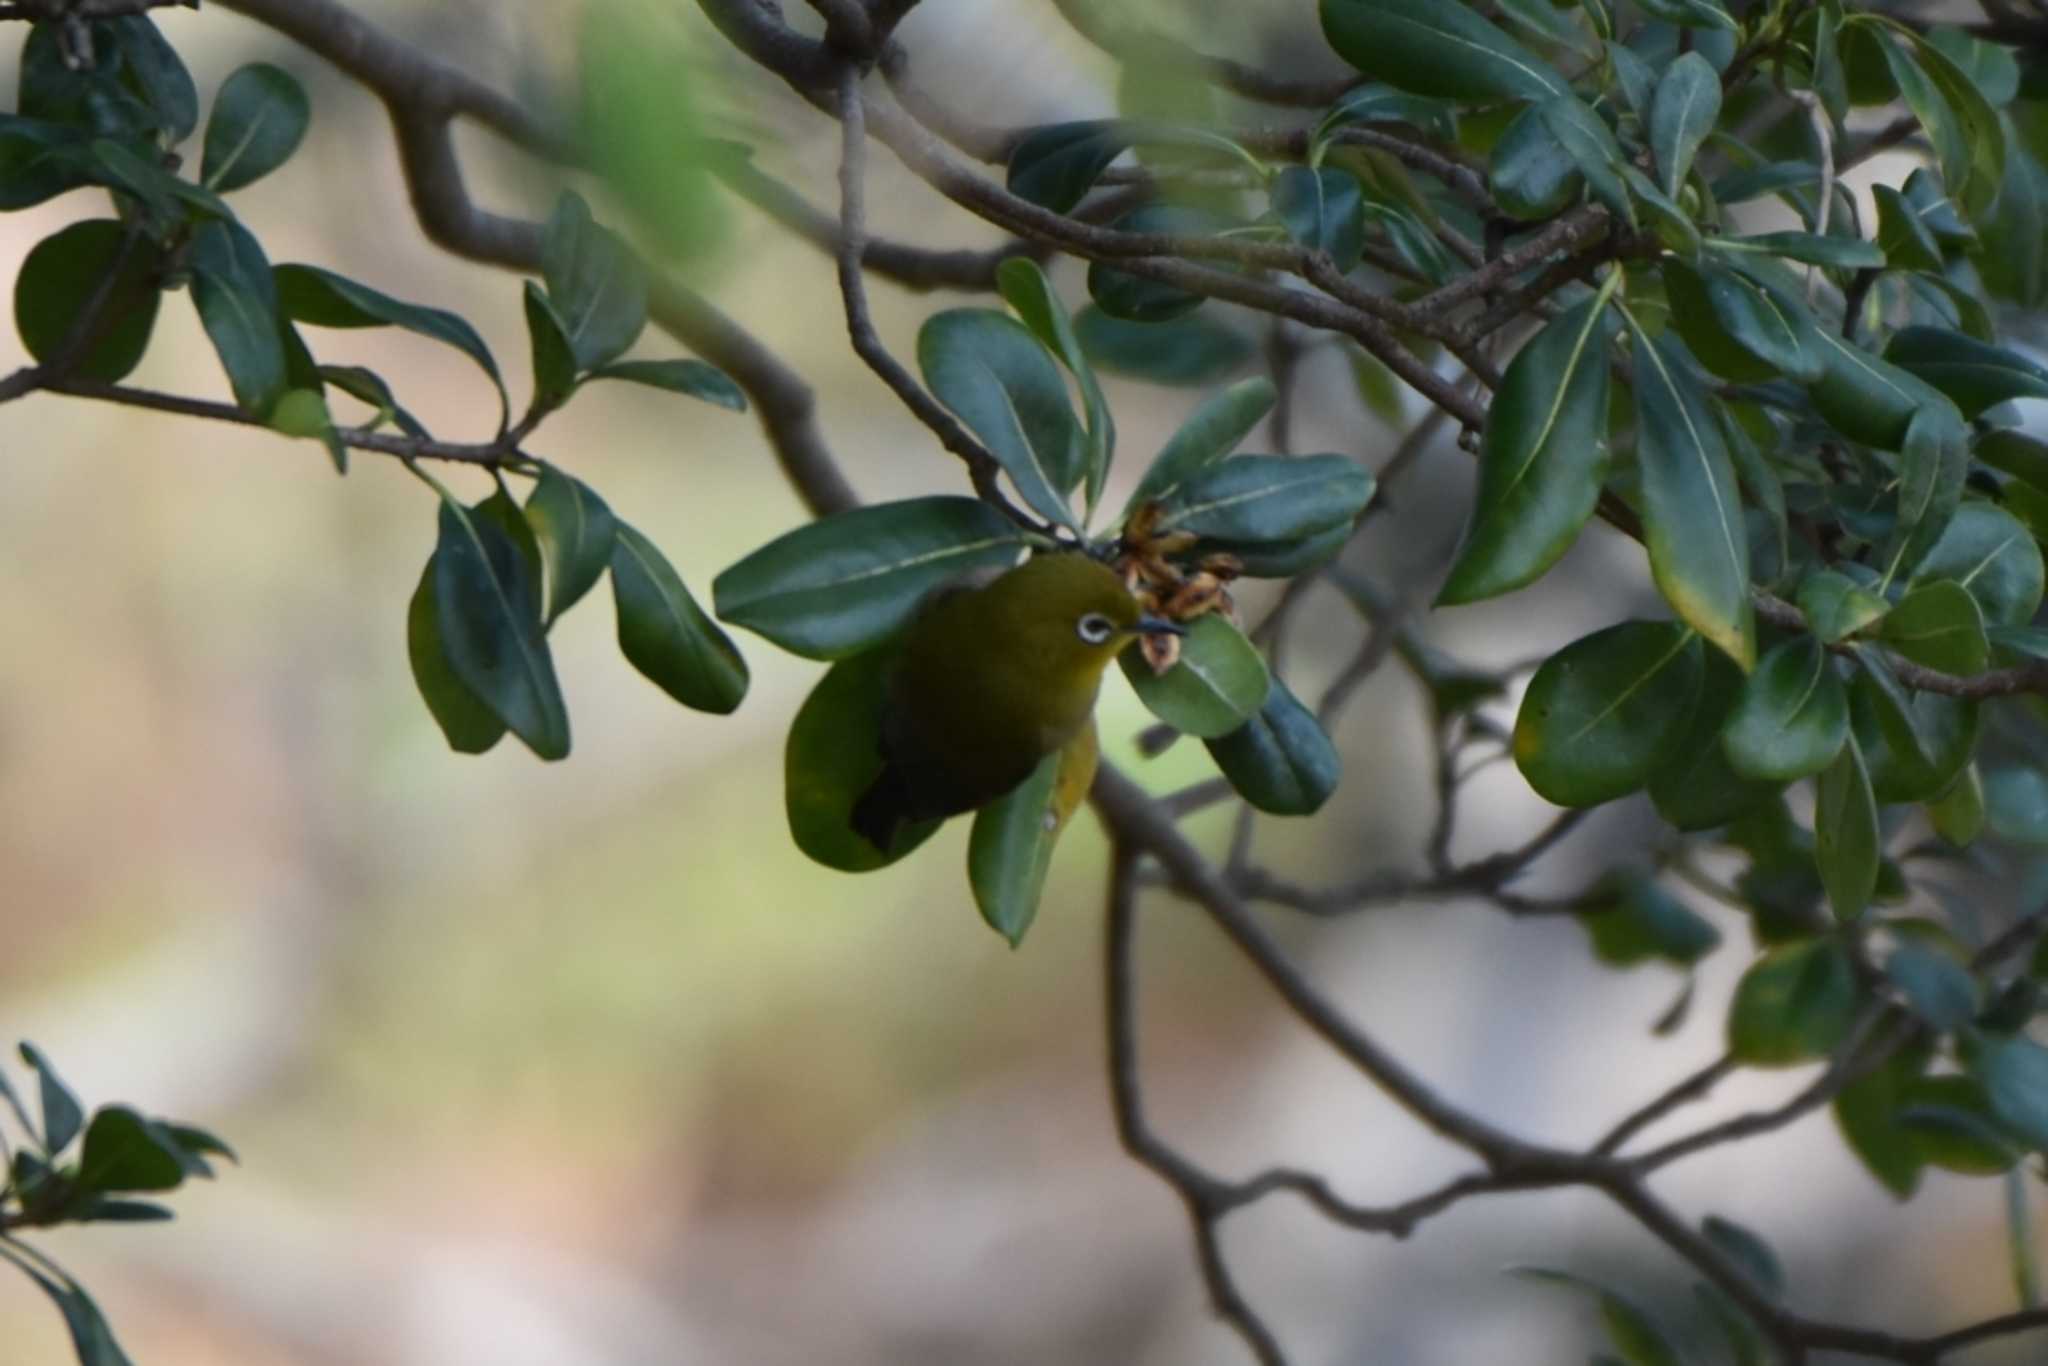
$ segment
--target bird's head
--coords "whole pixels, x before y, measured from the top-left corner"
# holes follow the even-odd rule
[[[1082,673],[1093,679],[1122,648],[1140,635],[1153,633],[1182,634],[1185,629],[1175,623],[1145,614],[1120,577],[1105,565],[1080,553],[1054,553],[1039,556],[1000,577],[988,590],[999,600],[992,604],[992,618],[1011,639],[1011,648],[1025,650],[1038,661],[1034,666],[1055,674]]]

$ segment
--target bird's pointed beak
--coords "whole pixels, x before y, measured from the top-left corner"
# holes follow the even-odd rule
[[[1187,632],[1186,628],[1180,624],[1161,617],[1149,614],[1139,616],[1136,628],[1139,633],[1145,635],[1164,634],[1176,636],[1185,636]]]

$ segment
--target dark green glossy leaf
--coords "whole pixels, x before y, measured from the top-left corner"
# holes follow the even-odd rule
[[[1573,20],[1570,13],[1553,6],[1549,0],[1503,0],[1499,7],[1502,18],[1542,42],[1565,46],[1580,56],[1598,56],[1597,45],[1590,44],[1585,32]]]
[[[1981,721],[1978,703],[1925,692],[1907,693],[1874,651],[1859,651],[1860,672],[1851,687],[1852,728],[1864,753],[1875,796],[1884,803],[1927,800],[1944,791],[1960,772],[1975,748]]]
[[[525,516],[536,537],[545,564],[548,585],[546,621],[550,624],[582,598],[593,586],[612,561],[616,522],[607,504],[585,484],[551,466],[544,466],[525,507]]]
[[[1690,169],[1695,154],[1718,121],[1721,105],[1721,80],[1707,60],[1696,52],[1688,52],[1671,64],[1658,82],[1647,122],[1651,146],[1659,172],[1661,186],[1667,194],[1677,194]]]
[[[975,570],[1015,564],[1025,544],[1021,530],[989,505],[969,497],[937,496],[867,506],[804,525],[758,549],[719,575],[713,586],[714,607],[720,619],[753,630],[793,653],[820,659],[841,659],[870,650],[906,625],[925,596],[940,585]]]
[[[1954,406],[1927,382],[1835,336],[1830,329],[1817,329],[1815,335],[1823,350],[1826,368],[1822,379],[1807,391],[1823,419],[1852,440],[1886,450],[1898,450],[1916,413],[1926,406]]]
[[[976,812],[971,828],[968,853],[968,881],[983,919],[1016,948],[1036,916],[1054,848],[1064,823],[1059,802],[1063,766],[1076,762],[1065,749],[1046,756],[1024,783]],[[1092,736],[1086,754],[1094,755]]]
[[[81,1190],[96,1192],[149,1192],[175,1189],[192,1173],[180,1145],[159,1126],[126,1106],[104,1106],[95,1112],[85,1134],[77,1180]]]
[[[1204,313],[1159,324],[1132,323],[1111,317],[1090,303],[1075,316],[1075,331],[1086,355],[1100,369],[1166,386],[1203,386],[1218,381],[1243,365],[1252,355],[1256,347],[1241,331]]]
[[[1062,214],[1075,207],[1116,157],[1133,144],[1143,126],[1131,120],[1084,120],[1043,125],[1022,136],[1012,151],[1008,164],[1007,187],[1013,194]]]
[[[1320,0],[1319,11],[1325,36],[1333,49],[1354,67],[1400,89],[1458,100],[1537,99],[1567,93],[1564,78],[1527,48],[1457,0]]]
[[[1763,803],[1774,799],[1781,785],[1742,778],[1730,765],[1719,737],[1743,687],[1744,675],[1722,651],[1704,651],[1705,670],[1699,696],[1683,734],[1673,744],[1667,759],[1650,778],[1648,792],[1659,814],[1677,830],[1696,831],[1724,825]]]
[[[1206,398],[1168,440],[1143,474],[1127,505],[1125,517],[1148,501],[1163,499],[1175,493],[1185,481],[1227,457],[1273,407],[1277,396],[1273,383],[1262,375],[1240,381]]]
[[[505,733],[504,723],[457,677],[448,662],[440,634],[438,609],[435,598],[435,565],[430,557],[409,605],[407,617],[408,655],[416,687],[451,749],[459,753],[483,753],[492,748]]]
[[[57,1273],[55,1277],[12,1250],[7,1244],[0,1243],[0,1260],[10,1260],[55,1303],[64,1319],[79,1366],[134,1366],[131,1360],[121,1349],[98,1307],[80,1286]]]
[[[1263,659],[1241,631],[1222,617],[1211,614],[1196,618],[1181,641],[1180,660],[1162,676],[1154,674],[1135,644],[1118,656],[1124,672],[1140,699],[1153,714],[1184,733],[1207,739],[1230,735],[1256,717],[1268,694],[1271,680]]]
[[[1103,313],[1126,322],[1155,323],[1170,321],[1186,315],[1206,302],[1206,296],[1174,285],[1123,270],[1102,261],[1091,262],[1086,276],[1089,294]],[[1175,234],[1185,236],[1214,236],[1232,226],[1231,220],[1199,207],[1170,203],[1150,203],[1133,210],[1116,219],[1111,226],[1122,232]]]
[[[2005,767],[1991,771],[1985,778],[1989,823],[1993,831],[2002,839],[2027,847],[2048,847],[2048,775],[2033,767]]]
[[[1911,50],[1907,66],[1916,65],[1939,96],[1929,102],[1902,73],[1900,62],[1892,61],[1892,72],[1916,117],[1920,119],[1940,159],[1943,181],[1974,218],[1988,212],[2004,178],[2006,151],[2004,134],[1996,111],[1969,74],[1936,45],[1919,36],[1907,33],[1898,36],[1902,49]],[[1887,44],[1888,61],[1896,50]]]
[[[573,192],[563,192],[550,219],[542,244],[542,272],[549,300],[561,320],[579,370],[591,370],[617,359],[638,337],[646,322],[647,286],[640,265],[624,242],[614,233],[593,221],[587,204]]]
[[[396,326],[461,350],[489,376],[501,399],[501,410],[506,401],[502,379],[492,355],[479,334],[467,321],[453,312],[404,302],[321,267],[288,263],[272,270],[279,299],[287,316],[297,322],[326,327],[349,328]]]
[[[311,120],[310,101],[303,87],[291,74],[269,63],[250,63],[231,73],[219,88],[205,135],[200,178],[205,187],[225,194],[265,176],[283,164],[297,148]]]
[[[1070,404],[1065,383],[1048,352],[1026,328],[1005,314],[983,309],[953,309],[931,316],[919,330],[918,359],[927,386],[987,447],[1006,472],[1027,505],[1042,516],[1072,528],[1076,520],[1061,491],[1072,486],[1086,462],[1087,442]]]
[[[1859,238],[1789,231],[1715,239],[1715,245],[1731,256],[1738,253],[1758,253],[1834,269],[1881,269],[1887,264],[1884,255],[1875,243]]]
[[[1965,588],[1978,605],[1987,626],[2021,626],[2031,621],[2043,597],[2044,569],[2040,547],[2017,520],[1994,504],[1972,501],[1961,504],[1941,538],[1921,560],[1914,573],[1914,583],[1949,579]]]
[[[1922,378],[1952,399],[1966,418],[1974,418],[1986,408],[2014,398],[2048,398],[2048,369],[2010,349],[1991,345],[1946,328],[1911,325],[1896,332],[1886,348],[1885,359]]]
[[[1860,748],[1852,734],[1816,781],[1815,856],[1822,882],[1836,916],[1846,920],[1862,912],[1876,890],[1882,850],[1882,838],[1871,782]]]
[[[19,1056],[37,1074],[42,1124],[40,1134],[42,1146],[53,1157],[64,1150],[77,1135],[84,1121],[83,1111],[73,1092],[63,1081],[45,1055],[32,1043],[22,1042],[18,1047]]]
[[[1969,433],[1949,404],[1923,405],[1909,420],[1899,451],[1898,468],[1897,521],[1880,557],[1886,584],[1902,574],[1914,574],[1929,551],[1944,535],[1959,506],[1969,467]]]
[[[1257,809],[1276,815],[1309,815],[1320,808],[1337,786],[1341,768],[1340,756],[1314,715],[1279,679],[1274,679],[1257,714],[1239,730],[1205,741],[1208,751],[1234,789]]]
[[[1729,1050],[1738,1061],[1751,1066],[1788,1066],[1827,1056],[1848,1032],[1858,1005],[1858,986],[1848,954],[1836,940],[1809,940],[1776,948],[1750,966],[1738,984],[1728,1018]]]
[[[621,652],[637,670],[686,707],[717,714],[731,713],[745,696],[749,677],[745,662],[729,637],[702,612],[688,589],[656,547],[630,525],[616,523],[610,563]]]
[[[795,844],[810,859],[839,871],[862,872],[884,867],[908,854],[932,835],[943,822],[937,820],[903,825],[891,850],[883,854],[851,827],[852,809],[881,771],[880,724],[894,654],[882,649],[835,662],[813,688],[791,724],[784,755],[786,817]]]
[[[545,413],[561,406],[575,389],[577,381],[577,362],[568,339],[566,325],[550,303],[546,293],[537,282],[529,280],[524,283],[523,300],[529,340],[533,378],[533,390],[530,409],[532,413]]]
[[[1592,195],[1629,226],[1635,224],[1635,211],[1622,174],[1629,162],[1607,124],[1578,97],[1563,93],[1536,105],[1545,124],[1584,178]]]
[[[1975,981],[1968,969],[1953,958],[1937,950],[1909,942],[1898,944],[1884,964],[1885,974],[1900,991],[1914,1011],[1939,1033],[1953,1032],[1967,1026],[1977,1013],[1977,993]]]
[[[1513,746],[1515,761],[1532,788],[1549,801],[1562,806],[1591,806],[1623,796],[1643,786],[1669,756],[1673,742],[1682,735],[1700,687],[1703,655],[1695,633],[1675,623],[1624,622],[1578,640],[1547,660],[1532,678],[1517,717]]]
[[[1317,134],[1322,136],[1342,126],[1356,124],[1406,124],[1447,141],[1455,141],[1457,120],[1455,107],[1448,103],[1415,95],[1380,84],[1369,84],[1354,88],[1340,97],[1318,125]]]
[[[1083,398],[1088,446],[1084,477],[1086,506],[1091,512],[1098,503],[1114,451],[1116,430],[1113,417],[1067,312],[1039,264],[1022,256],[1003,261],[996,272],[1001,295],[1035,336],[1073,375]]]
[[[1911,1044],[1867,1074],[1849,1083],[1836,1097],[1832,1107],[1836,1122],[1851,1150],[1894,1197],[1903,1200],[1915,1192],[1925,1160],[1911,1132],[1896,1121],[1901,1098],[1926,1068],[1931,1052],[1930,1043]]]
[[[1330,454],[1294,457],[1245,455],[1217,462],[1188,477],[1163,503],[1163,526],[1218,540],[1276,542],[1296,541],[1354,522],[1369,502],[1376,486],[1372,475],[1347,456]]]
[[[280,337],[281,311],[269,264],[258,241],[237,222],[218,220],[202,224],[193,236],[189,259],[192,270],[192,300],[229,378],[238,406],[254,415],[266,418],[286,387],[285,355]]]
[[[1994,1113],[1984,1086],[1975,1077],[1949,1074],[1917,1078],[1901,1094],[1895,1120],[1927,1164],[1967,1175],[1994,1175],[2012,1168],[2021,1156],[2013,1135]]]
[[[80,22],[95,60],[75,68],[67,55],[72,44],[59,34],[60,25],[46,20],[33,23],[20,54],[18,113],[26,117],[73,126],[89,134],[138,143],[152,140],[172,122],[164,110],[152,106],[141,87],[128,81],[127,58],[115,39],[116,25],[148,21],[144,15],[120,19]]]
[[[1815,635],[1823,642],[1834,643],[1865,629],[1882,619],[1890,609],[1890,604],[1881,596],[1836,570],[1818,570],[1801,581],[1797,597],[1797,604]]]
[[[80,150],[88,140],[79,129],[59,123],[0,114],[0,210],[10,211],[34,206],[89,181],[87,162]]]
[[[1627,967],[1651,960],[1663,960],[1681,966],[1692,966],[1721,944],[1721,935],[1713,925],[1664,889],[1654,876],[1631,871],[1605,881],[1593,901],[1578,913],[1578,919],[1589,935],[1596,959],[1609,966]]]
[[[1951,580],[1936,580],[1921,584],[1902,597],[1884,621],[1881,634],[1886,644],[1914,662],[1949,673],[1967,675],[1983,671],[1990,658],[1982,611],[1966,589]]]
[[[1819,381],[1826,369],[1826,355],[1815,339],[1816,321],[1799,298],[1761,287],[1730,270],[1710,266],[1703,274],[1704,293],[1716,321],[1735,344],[1771,370],[1801,383]]]
[[[1929,802],[1927,808],[1930,821],[1938,835],[1952,845],[1965,848],[1974,842],[1984,830],[1987,820],[1986,795],[1975,763],[1966,766],[1948,789]]]
[[[1691,215],[1632,164],[1624,162],[1619,169],[1636,206],[1648,212],[1651,229],[1666,248],[1687,260],[1697,259],[1703,243],[1699,228]]]
[[[601,366],[590,372],[589,378],[621,380],[688,396],[737,412],[747,411],[745,392],[724,372],[705,362],[692,358],[624,361]]]
[[[1939,271],[1942,267],[1941,251],[1932,234],[1898,190],[1886,185],[1874,185],[1872,189],[1879,216],[1878,243],[1890,267],[1903,270]]]
[[[1788,782],[1816,774],[1835,760],[1849,731],[1847,692],[1824,647],[1813,637],[1802,634],[1767,651],[1747,680],[1720,739],[1736,774],[1770,782]]]
[[[1725,33],[1733,33],[1739,27],[1727,10],[1716,0],[1645,0],[1642,6],[1645,12],[1676,26],[1697,29],[1719,30]]]
[[[1339,271],[1348,272],[1359,263],[1364,243],[1363,191],[1357,176],[1339,168],[1285,167],[1274,179],[1269,190],[1271,209],[1293,239],[1304,248],[1328,253]]]
[[[152,244],[138,240],[122,259],[128,229],[115,220],[77,221],[38,243],[23,262],[15,282],[15,321],[26,349],[40,364],[58,361],[86,309],[92,306],[117,261],[122,265],[105,295],[106,327],[70,371],[78,377],[114,382],[128,375],[142,359],[152,332],[160,300],[156,276],[162,260]]]
[[[1542,115],[1538,105],[1528,106],[1511,122],[1494,145],[1490,155],[1489,184],[1498,205],[1507,216],[1527,221],[1539,221],[1556,215],[1576,200],[1584,180],[1575,162]]]
[[[1608,344],[1614,326],[1601,300],[1588,299],[1556,318],[1515,356],[1489,411],[1481,448],[1481,474],[1471,524],[1453,568],[1437,599],[1439,604],[1465,603],[1521,587],[1539,577],[1567,551],[1595,506],[1607,472]]]
[[[444,499],[439,516],[439,538],[433,558],[438,629],[447,663],[460,682],[543,760],[565,757],[570,748],[569,722],[539,616],[539,566],[495,519]]]
[[[1242,576],[1257,578],[1292,578],[1327,563],[1338,555],[1356,530],[1356,525],[1345,523],[1291,542],[1238,541],[1203,541],[1196,548],[1196,554],[1225,553],[1235,556],[1240,562]]]
[[[1704,387],[1675,337],[1648,338],[1639,334],[1636,349],[1637,446],[1642,488],[1644,529],[1653,575],[1660,591],[1680,617],[1747,669],[1755,660],[1755,627],[1749,595],[1749,561],[1734,473],[1721,431],[1705,401]]]

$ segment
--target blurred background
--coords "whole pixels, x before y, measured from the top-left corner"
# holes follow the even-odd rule
[[[628,1363],[1240,1363],[1244,1348],[1208,1317],[1178,1200],[1117,1148],[1104,1078],[1099,966],[1106,850],[1090,818],[1074,822],[1031,936],[1014,953],[979,921],[963,880],[964,822],[897,867],[858,879],[811,866],[789,845],[781,811],[781,735],[820,667],[743,637],[755,688],[729,720],[679,710],[619,658],[604,592],[555,632],[576,753],[547,766],[510,741],[482,759],[450,754],[409,681],[403,612],[434,535],[432,498],[394,463],[363,454],[339,481],[316,443],[39,396],[7,408],[0,471],[0,1040],[36,1040],[89,1103],[124,1100],[216,1129],[243,1164],[178,1195],[173,1225],[66,1232],[39,1240],[92,1288],[141,1366],[624,1366]],[[1649,1033],[1683,982],[1669,969],[1601,970],[1575,925],[1438,902],[1278,930],[1341,1008],[1462,1104],[1536,1139],[1579,1143],[1720,1050],[1721,1014],[1750,944],[1740,919],[1704,903],[1728,941],[1700,970],[1696,1009],[1671,1038]],[[1244,1287],[1303,1363],[1582,1362],[1598,1339],[1590,1302],[1501,1273],[1519,1263],[1585,1269],[1701,1328],[1681,1267],[1596,1197],[1565,1194],[1477,1200],[1428,1223],[1406,1244],[1338,1232],[1284,1197],[1232,1217],[1224,1237]],[[1321,1168],[1354,1200],[1396,1201],[1465,1168],[1288,1021],[1197,913],[1152,895],[1143,919],[1144,1057],[1155,1123],[1201,1161],[1233,1174],[1281,1161]],[[1818,1116],[1765,1140],[1690,1161],[1659,1181],[1689,1212],[1733,1217],[1773,1240],[1802,1308],[1917,1331],[2010,1308],[2000,1185],[1930,1173],[1917,1200],[1895,1208]],[[244,60],[278,61],[313,91],[314,131],[297,158],[237,199],[275,261],[307,260],[475,321],[522,396],[526,351],[516,279],[441,256],[414,228],[380,108],[317,59],[212,6],[160,17],[206,95]],[[803,515],[751,418],[616,384],[585,392],[534,441],[651,536],[703,597],[715,572]],[[865,498],[965,489],[962,473],[846,349],[829,261],[735,203],[698,240],[687,274],[815,382],[833,443]],[[1403,672],[1382,670],[1342,725],[1347,782],[1316,819],[1262,824],[1260,854],[1304,882],[1415,865],[1431,812],[1427,702]],[[1042,4],[928,0],[901,33],[936,88],[994,124],[1108,113],[1115,74]],[[1435,642],[1485,664],[1523,658],[1650,603],[1636,548],[1596,531],[1540,590],[1430,618]],[[360,3],[438,54],[543,104],[573,99],[575,6]],[[711,131],[741,135],[828,206],[837,131],[766,78],[719,84],[739,68],[686,22]],[[1457,539],[1470,464],[1447,444],[1400,491],[1399,516],[1369,518],[1346,562],[1426,595]],[[488,438],[494,399],[467,360],[403,333],[316,333],[321,359],[374,365],[440,436]],[[1341,353],[1306,363],[1295,444],[1382,463],[1402,432],[1367,411]],[[875,156],[874,230],[950,247],[996,240]],[[1454,852],[1468,858],[1525,840],[1550,814],[1503,764],[1473,789]],[[1143,712],[1113,670],[1100,713],[1107,751],[1158,792],[1214,773],[1197,744],[1137,758]],[[136,383],[213,398],[228,389],[188,307],[171,300]],[[543,217],[560,184],[477,133],[464,138],[473,193],[489,208]],[[1287,677],[1312,696],[1357,646],[1356,615],[1319,587],[1293,637]],[[24,1278],[0,1274],[0,1364],[68,1362],[61,1322]],[[1624,806],[1591,821],[1527,890],[1567,891],[1641,844],[1650,824]],[[1116,384],[1124,486],[1195,400],[1191,392]],[[81,192],[0,221],[8,271],[45,234],[104,207]],[[874,284],[877,313],[899,355],[944,298]],[[1715,1111],[1789,1096],[1807,1072],[1737,1077],[1715,1096]],[[1258,7],[1185,5],[1201,26],[1241,21]],[[1258,11],[1314,38],[1311,4]],[[1216,810],[1189,828],[1220,851],[1229,815]],[[679,353],[651,328],[635,355]],[[10,328],[0,368],[24,361]]]

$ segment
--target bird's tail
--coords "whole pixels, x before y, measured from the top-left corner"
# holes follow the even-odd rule
[[[885,855],[891,851],[904,825],[908,823],[911,794],[900,770],[894,765],[885,762],[875,779],[856,801],[852,809],[850,823],[852,829]]]

